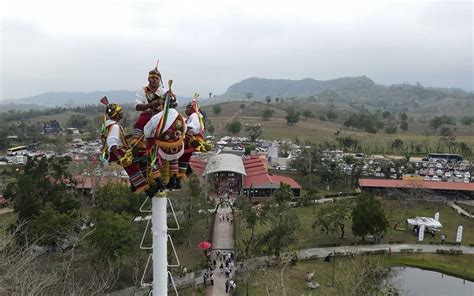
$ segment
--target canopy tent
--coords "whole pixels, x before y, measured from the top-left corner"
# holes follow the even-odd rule
[[[414,226],[418,226],[425,225],[426,228],[437,229],[442,228],[442,224],[438,221],[433,218],[427,217],[418,217],[411,219],[407,219],[407,223],[410,225]]]

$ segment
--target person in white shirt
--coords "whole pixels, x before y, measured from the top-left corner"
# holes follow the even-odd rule
[[[189,167],[190,159],[194,151],[202,150],[206,150],[200,148],[205,141],[204,138],[204,120],[202,115],[198,109],[197,111],[197,103],[193,102],[187,105],[185,112],[187,117],[186,121],[186,125],[187,129],[185,143],[185,149],[183,154],[179,160],[179,172],[178,176],[181,178],[185,178],[193,171]]]
[[[149,71],[148,78],[148,85],[139,89],[136,94],[135,101],[135,110],[141,112],[141,113],[136,122],[134,127],[133,134],[134,138],[140,138],[143,134],[143,129],[146,124],[151,118],[155,114],[162,110],[163,106],[165,92],[162,83],[162,79],[161,74],[157,68]]]
[[[123,116],[122,107],[116,104],[109,104],[107,99],[105,98],[104,102],[106,102],[106,114],[108,118],[105,122],[103,128],[103,143],[102,152],[109,162],[116,162],[124,168],[128,175],[131,185],[132,192],[138,193],[142,192],[146,192],[148,196],[152,197],[157,191],[157,187],[150,187],[146,179],[140,170],[138,165],[134,163],[129,147],[124,135],[124,131],[119,123]]]

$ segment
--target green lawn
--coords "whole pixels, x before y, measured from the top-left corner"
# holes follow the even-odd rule
[[[243,102],[231,102],[220,104],[222,111],[220,114],[214,114],[211,107],[205,107],[208,116],[216,130],[217,136],[230,135],[225,129],[225,123],[239,112],[240,114],[239,119],[243,125],[261,123],[263,128],[262,139],[294,140],[297,136],[301,141],[310,141],[319,144],[326,142],[335,142],[336,134],[339,130],[337,137],[344,137],[349,136],[358,140],[361,142],[363,150],[368,153],[384,153],[391,154],[395,153],[390,148],[390,142],[396,139],[400,139],[405,143],[405,148],[412,144],[418,144],[422,146],[423,154],[428,151],[433,152],[438,149],[440,138],[439,133],[430,129],[427,122],[410,122],[408,131],[399,132],[392,135],[380,131],[376,134],[372,134],[357,130],[341,129],[342,124],[339,122],[322,121],[318,119],[305,119],[300,117],[300,121],[294,125],[288,125],[285,118],[286,112],[277,108],[273,105],[268,106],[260,103],[244,103],[247,105],[240,113],[240,106]],[[474,134],[471,127],[461,126],[457,126],[455,132],[456,142],[464,142],[469,146],[474,145]],[[268,107],[275,111],[274,115],[269,121],[264,121],[260,118],[261,111]],[[242,128],[238,136],[246,136],[245,128]],[[407,151],[400,151],[401,155]],[[440,149],[447,149],[445,146]]]
[[[459,215],[449,207],[439,203],[427,202],[407,202],[388,200],[383,200],[382,203],[391,226],[381,243],[392,243],[396,242],[411,243],[417,243],[417,238],[411,231],[395,230],[393,226],[398,225],[398,228],[405,228],[405,219],[419,216],[434,217],[434,213],[439,210],[440,214],[440,220],[443,225],[442,233],[447,234],[447,242],[454,242],[458,225],[463,225],[464,229],[462,245],[474,244],[474,221],[465,218]],[[350,245],[360,242],[360,237],[354,237],[351,231],[352,221],[348,219],[345,226],[346,232],[344,239],[341,239],[339,233],[331,234],[320,233],[319,229],[313,229],[313,224],[315,215],[314,212],[321,205],[304,207],[292,208],[299,218],[300,223],[300,227],[296,235],[298,240],[290,249],[296,249],[315,248],[322,245],[329,245],[333,244],[342,245]],[[250,234],[240,216],[236,217],[237,232],[236,245],[238,249],[243,249],[242,239]],[[440,242],[440,236],[438,233],[434,239],[427,235],[423,243],[428,244],[431,242]],[[267,230],[270,225],[258,225],[256,228],[256,234],[261,233]],[[367,238],[366,240],[370,241],[373,239]]]

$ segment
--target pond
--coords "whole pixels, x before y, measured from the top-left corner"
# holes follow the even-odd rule
[[[444,296],[450,295],[463,296],[474,296],[474,282],[472,282],[451,276],[445,275],[441,273],[432,271],[424,270],[416,268],[402,267],[391,268],[392,272],[391,282],[402,289],[402,295],[407,295],[414,296],[418,295],[437,296],[437,295]]]

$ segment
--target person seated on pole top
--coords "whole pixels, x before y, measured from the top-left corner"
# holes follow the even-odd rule
[[[205,152],[209,151],[212,147],[205,141],[204,132],[205,127],[204,124],[204,117],[198,105],[197,99],[199,95],[196,93],[192,102],[191,102],[186,106],[185,113],[187,117],[186,120],[186,126],[187,128],[185,142],[185,150],[183,154],[179,159],[179,172],[178,176],[181,178],[185,178],[193,172],[189,165],[190,159],[194,151],[195,152]]]
[[[134,126],[133,135],[135,139],[139,139],[143,134],[143,129],[145,125],[151,118],[155,114],[162,110],[163,106],[165,92],[162,83],[161,73],[158,69],[158,63],[154,70],[148,72],[148,85],[139,89],[136,94],[135,103],[135,110],[141,112]]]
[[[132,192],[138,193],[142,192],[146,192],[149,197],[153,196],[157,191],[157,187],[150,187],[146,179],[142,174],[138,166],[133,163],[133,158],[131,154],[131,150],[125,139],[123,127],[118,124],[123,117],[122,107],[116,104],[109,103],[107,98],[105,97],[100,100],[106,107],[106,112],[102,129],[102,150],[101,159],[110,162],[116,162],[125,169],[129,177]]]
[[[176,98],[171,91],[171,86],[172,82],[170,79],[169,84],[169,90],[167,93],[163,110],[153,116],[147,123],[144,128],[144,135],[152,154],[156,152],[156,158],[161,167],[159,174],[152,176],[156,181],[159,177],[161,183],[166,184],[166,189],[181,189],[181,180],[178,176],[178,159],[184,154],[184,140],[186,131],[186,127],[184,118],[179,112],[174,109],[178,106]]]

